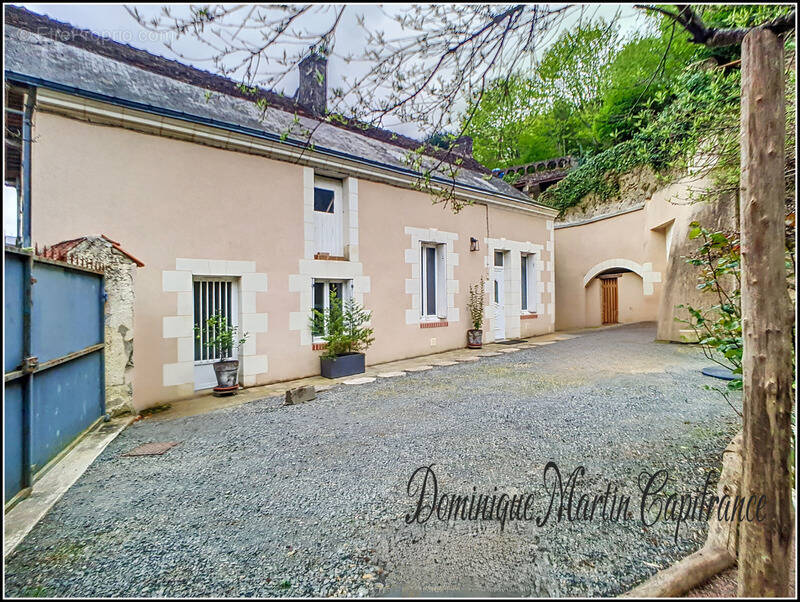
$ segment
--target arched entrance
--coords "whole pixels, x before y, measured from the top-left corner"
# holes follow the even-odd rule
[[[645,321],[654,319],[653,310],[654,297],[648,293],[644,275],[648,271],[642,266],[633,261],[619,259],[601,262],[588,271],[584,277],[585,303],[585,323],[589,326]]]

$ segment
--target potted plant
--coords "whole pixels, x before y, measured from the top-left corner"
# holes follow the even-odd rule
[[[343,302],[331,291],[329,308],[323,311],[314,308],[311,320],[312,332],[319,333],[326,344],[325,350],[320,359],[322,376],[332,379],[365,372],[365,351],[373,342],[373,329],[367,326],[372,314],[351,299]]]
[[[248,338],[248,333],[244,333],[237,340],[238,326],[231,325],[223,314],[219,313],[207,318],[203,326],[195,326],[196,338],[201,341],[201,345],[205,347],[220,359],[213,364],[218,386],[214,389],[235,390],[238,386],[238,376],[239,360],[235,358],[235,354],[238,349]]]
[[[477,284],[470,284],[469,291],[468,309],[473,329],[467,330],[467,347],[475,349],[482,348],[482,325],[484,317],[484,297],[485,293],[484,280],[482,277]]]

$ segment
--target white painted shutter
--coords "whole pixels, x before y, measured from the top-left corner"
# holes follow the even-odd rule
[[[538,252],[532,256],[531,268],[529,275],[529,280],[531,284],[529,299],[533,302],[532,311],[539,313],[539,307],[541,304],[541,296],[538,284],[538,278],[539,272],[544,266],[540,259],[540,254]]]
[[[333,192],[333,212],[318,211],[315,198],[314,223],[315,233],[315,251],[336,256],[343,256],[344,252],[343,245],[343,210],[342,187],[341,182],[327,178],[316,178],[315,183],[315,197],[318,189]]]
[[[447,247],[444,243],[436,246],[437,263],[436,267],[437,271],[436,309],[437,315],[440,319],[446,319],[448,306],[447,293],[447,270],[446,261]]]

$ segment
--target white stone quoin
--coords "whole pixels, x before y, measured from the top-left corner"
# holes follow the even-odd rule
[[[442,231],[435,228],[424,228],[405,226],[405,234],[410,235],[410,246],[405,251],[405,263],[411,265],[411,278],[405,280],[405,293],[410,296],[410,303],[411,307],[406,309],[406,324],[411,325],[421,323],[421,301],[422,297],[421,282],[420,250],[423,243],[443,244],[446,248],[445,260],[446,282],[447,312],[446,318],[447,322],[458,322],[460,318],[459,308],[455,306],[455,295],[459,293],[459,282],[455,277],[455,268],[459,263],[459,255],[454,250],[454,241],[459,238],[457,233]]]
[[[194,385],[194,344],[195,340],[193,310],[193,276],[232,277],[239,279],[239,328],[242,333],[246,332],[250,335],[240,350],[240,358],[244,386],[255,385],[257,376],[268,372],[268,359],[266,355],[257,355],[257,336],[268,331],[268,314],[256,312],[256,295],[268,292],[268,279],[266,273],[256,272],[256,266],[254,261],[187,258],[177,258],[175,270],[165,270],[162,274],[163,292],[176,293],[176,315],[163,317],[162,337],[177,339],[178,352],[176,362],[163,365],[163,386]]]

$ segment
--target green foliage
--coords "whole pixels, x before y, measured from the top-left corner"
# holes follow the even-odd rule
[[[322,337],[327,345],[323,357],[332,358],[345,354],[363,352],[374,342],[373,334],[374,330],[368,326],[372,313],[359,306],[352,298],[344,301],[337,297],[335,291],[331,291],[329,308],[324,311],[314,309],[310,318],[312,333],[325,333]]]
[[[480,99],[474,98],[467,113],[473,112],[469,124],[462,123],[462,127],[466,125],[465,133],[473,138],[473,155],[480,162],[490,168],[511,164],[518,158],[520,151],[520,135],[527,131],[537,131],[529,120],[536,110],[535,104],[540,102],[533,92],[535,89],[531,80],[522,76],[516,76],[506,80],[498,80],[489,85]]]
[[[630,139],[641,125],[643,115],[661,111],[667,105],[667,98],[661,93],[680,72],[700,54],[699,46],[690,44],[670,28],[659,36],[639,36],[630,39],[616,56],[606,72],[606,83],[598,100],[597,108],[592,117],[592,125],[595,136],[602,148]]]
[[[221,313],[209,316],[202,326],[195,326],[195,335],[197,340],[201,341],[201,345],[211,350],[219,352],[222,357],[231,357],[233,354],[234,346],[241,346],[247,339],[250,335],[245,332],[237,340],[238,326],[229,324],[228,319]]]
[[[454,134],[447,132],[435,132],[426,138],[423,142],[432,146],[446,150],[450,149],[456,138]]]
[[[718,4],[698,6],[696,10],[708,27],[721,28],[741,28],[752,27],[763,24],[790,13],[794,7],[788,4],[753,4],[749,5],[733,3],[729,4]]]
[[[709,307],[701,308],[680,304],[678,308],[687,309],[689,319],[674,318],[679,322],[686,324],[694,331],[706,357],[737,375],[742,376],[742,360],[743,348],[741,315],[740,244],[736,234],[709,230],[694,221],[690,225],[689,239],[702,239],[702,244],[693,254],[686,258],[686,262],[699,268],[700,274],[697,289],[713,295],[715,303]],[[738,378],[727,382],[727,390],[722,392],[728,400],[727,392],[742,389],[742,379]]]
[[[740,88],[739,72],[706,71],[697,69],[689,69],[681,73],[667,86],[656,93],[648,109],[642,111],[631,121],[635,131],[631,138],[589,158],[571,172],[556,186],[549,188],[539,199],[562,211],[578,204],[587,194],[594,193],[606,199],[619,194],[619,176],[639,166],[651,166],[657,173],[676,168],[686,168],[693,159],[703,143],[711,137],[715,138],[715,151],[721,158],[718,165],[728,162],[738,166],[735,156],[738,150],[738,119]],[[724,177],[724,169],[718,177]]]
[[[689,33],[666,16],[649,13],[649,29],[622,39],[615,24],[600,20],[565,30],[543,55],[536,69],[490,85],[482,98],[474,98],[466,114],[476,109],[465,131],[473,137],[475,158],[491,168],[501,168],[571,154],[584,161],[638,137],[634,144],[612,154],[633,165],[648,164],[658,172],[676,161],[687,160],[691,136],[703,131],[716,133],[720,122],[727,128],[732,107],[738,106],[738,74],[734,69],[713,77],[693,69],[711,57],[720,65],[739,58],[739,47],[712,49],[689,41]],[[750,27],[789,13],[792,7],[775,5],[707,5],[694,7],[710,27]],[[613,174],[609,183],[595,170],[609,161],[601,160],[583,171],[588,180],[575,188],[604,194],[614,189]],[[552,200],[559,207],[572,206],[579,200],[571,193]],[[570,184],[566,179],[551,191]],[[788,36],[787,46],[793,46],[793,36]]]
[[[582,28],[565,30],[546,52],[534,74],[521,73],[508,79],[498,80],[489,85],[481,98],[474,98],[466,113],[472,116],[470,121],[462,120],[465,132],[474,139],[474,157],[491,168],[536,161],[568,154],[580,154],[596,150],[597,144],[591,124],[591,116],[597,104],[598,95],[605,85],[605,73],[621,47],[616,24],[599,20]]]
[[[470,319],[474,329],[479,330],[481,329],[484,317],[485,279],[482,277],[477,284],[470,284],[469,290],[468,309],[470,315]]]
[[[608,23],[601,19],[581,27],[565,29],[553,45],[548,48],[538,66],[536,73],[541,85],[541,92],[548,98],[559,100],[577,114],[584,118],[582,114],[592,109],[603,90],[608,85],[607,72],[608,68],[615,60],[620,47],[618,27],[614,22]]]

